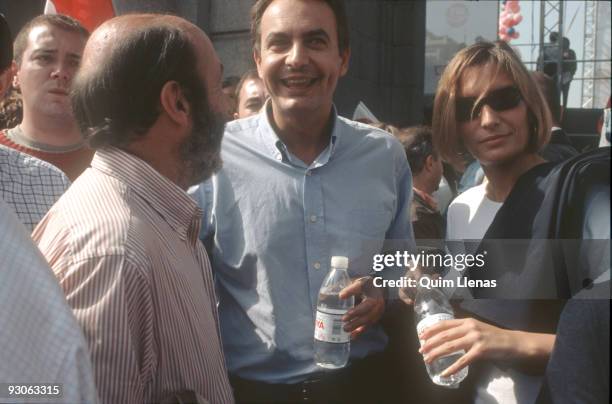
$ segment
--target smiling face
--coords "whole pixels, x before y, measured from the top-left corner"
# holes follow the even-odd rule
[[[261,21],[260,36],[261,42],[260,51],[254,55],[259,75],[263,80],[271,98],[274,117],[290,115],[299,116],[319,117],[323,121],[327,120],[331,111],[333,95],[339,78],[345,74],[348,68],[349,50],[344,51],[341,55],[338,45],[336,21],[333,11],[325,2],[316,0],[275,0],[266,8]]]
[[[28,36],[27,46],[24,51],[22,59],[14,80],[16,86],[20,88],[23,97],[24,115],[33,114],[40,114],[50,116],[72,118],[70,101],[68,96],[72,80],[79,66],[86,38],[79,33],[66,31],[50,25],[40,25],[32,28]]]
[[[515,107],[500,111],[496,111],[488,105],[483,106],[479,115],[473,119],[458,124],[460,135],[466,149],[484,166],[506,164],[520,158],[527,153],[527,149],[529,138],[529,127],[527,109],[525,102],[521,100]],[[515,84],[509,75],[501,70],[497,73],[496,65],[490,65],[468,67],[463,73],[458,85],[458,97],[480,97],[498,89],[514,86]]]

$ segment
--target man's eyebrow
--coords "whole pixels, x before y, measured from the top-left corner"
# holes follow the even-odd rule
[[[82,55],[80,54],[70,52],[70,53],[67,54],[67,57],[75,59],[81,59],[82,57]]]
[[[304,35],[304,37],[318,37],[322,36],[326,38],[327,39],[329,39],[329,35],[328,34],[325,30],[321,29],[314,29],[316,30],[307,31]]]
[[[323,29],[316,29],[314,30],[308,31],[303,34],[303,37],[324,37],[329,40],[329,36],[327,32]],[[288,35],[284,33],[280,32],[272,32],[267,35],[266,40],[267,41],[271,41],[269,40],[280,38],[280,39],[288,37]]]
[[[53,48],[41,48],[33,50],[31,54],[33,55],[38,54],[53,54],[58,53],[58,50]]]
[[[268,34],[265,39],[268,41],[275,39],[287,38],[288,36],[287,34],[280,32],[272,32]]]

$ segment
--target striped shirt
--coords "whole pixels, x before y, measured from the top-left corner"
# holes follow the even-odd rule
[[[97,152],[90,168],[86,170],[52,208],[33,233],[33,237],[48,260],[66,295],[67,300],[83,330],[90,349],[96,382],[101,400],[106,403],[128,403],[157,402],[179,391],[192,390],[212,403],[224,403],[233,401],[221,347],[212,275],[206,252],[198,239],[201,211],[186,193],[143,161],[118,149],[108,148]]]

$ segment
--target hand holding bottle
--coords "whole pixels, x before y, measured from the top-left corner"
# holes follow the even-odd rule
[[[444,323],[448,324],[454,320],[454,313],[447,296],[435,287],[430,288],[422,286],[417,288],[417,292],[414,304],[415,316],[417,332],[422,347],[419,351],[424,354],[424,360],[427,371],[431,379],[435,384],[450,388],[456,388],[468,374],[468,369],[465,365],[459,368],[459,371],[449,371],[461,358],[465,357],[465,350],[460,347],[451,344],[448,348],[454,348],[432,357],[425,356],[423,348],[427,343],[426,338],[431,329],[435,328],[437,324]]]
[[[351,339],[354,339],[364,332],[368,327],[377,323],[383,315],[385,308],[385,303],[382,290],[374,286],[372,281],[373,277],[367,276],[352,281],[350,285],[341,291],[339,297],[345,299],[355,296],[361,298],[361,302],[356,306],[347,312],[343,317],[343,321],[345,321],[344,330],[351,333]]]
[[[419,335],[419,339],[425,341],[420,350],[426,363],[430,363],[441,357],[458,350],[463,350],[467,352],[441,374],[444,378],[456,373],[476,360],[485,359],[492,359],[506,362],[527,359],[546,360],[550,354],[555,338],[554,334],[541,334],[503,329],[471,318],[441,321],[427,328]]]

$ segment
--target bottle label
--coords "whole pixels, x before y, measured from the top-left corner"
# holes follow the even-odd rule
[[[454,319],[453,315],[448,313],[439,313],[431,315],[426,317],[419,321],[416,327],[417,331],[419,335],[427,328],[441,321]]]
[[[318,309],[316,315],[314,338],[320,341],[334,343],[346,343],[350,341],[350,333],[343,330],[344,323],[341,318],[348,311],[346,310],[325,308],[324,310]]]

